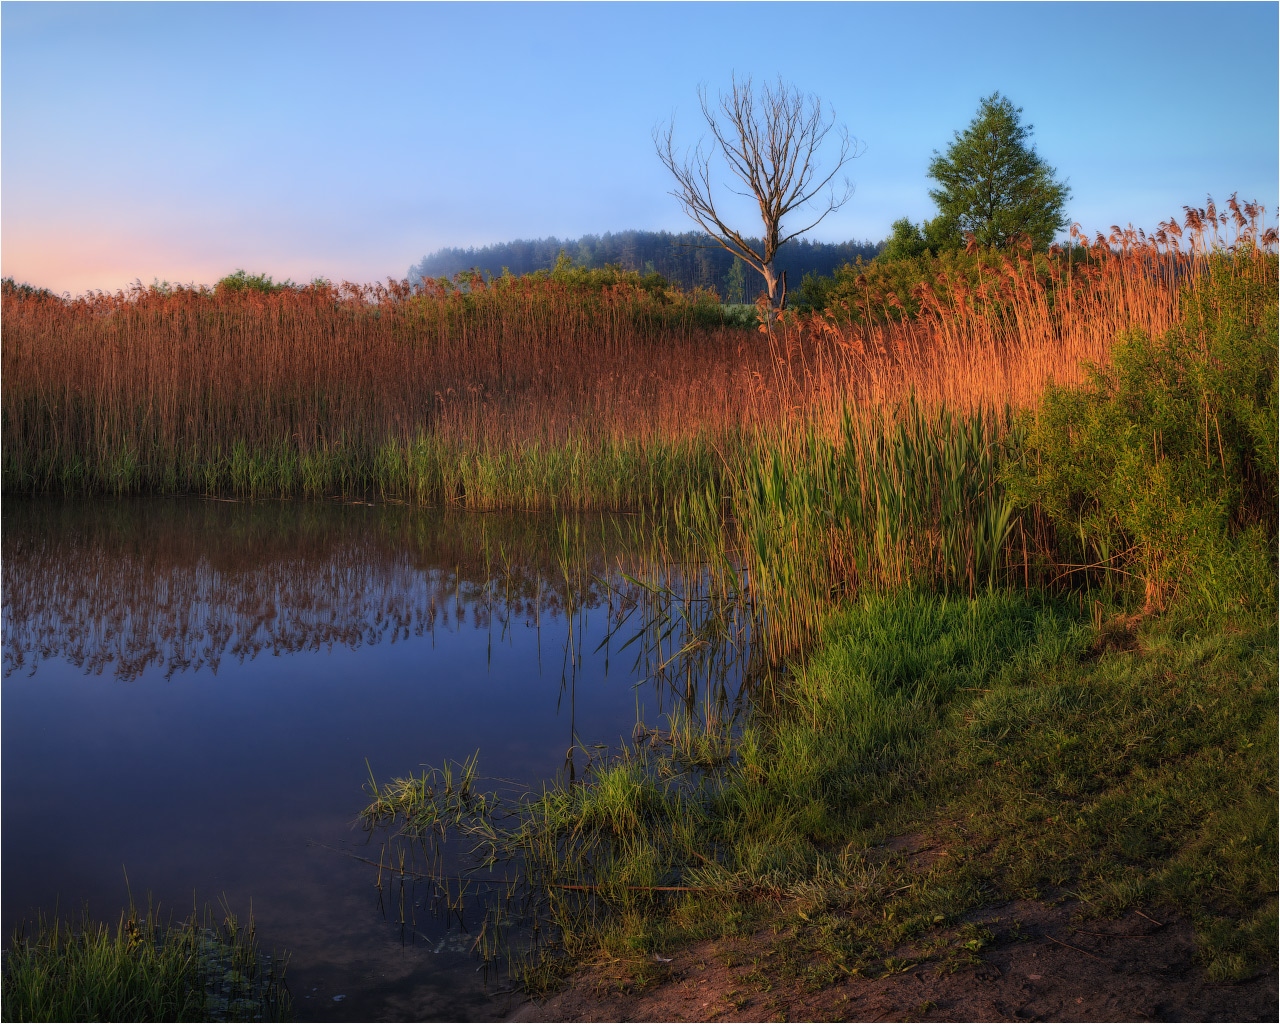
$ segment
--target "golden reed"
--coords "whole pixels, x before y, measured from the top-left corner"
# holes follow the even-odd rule
[[[1275,249],[1275,230],[1260,230],[1262,209],[1232,198],[1220,215],[1212,202],[1151,234],[1117,228],[1092,240],[1073,227],[1073,246],[1038,255],[1022,249],[976,259],[976,277],[944,272],[917,285],[918,316],[843,322],[832,312],[787,315],[757,332],[723,325],[707,296],[645,290],[625,274],[604,285],[540,276],[445,286],[321,284],[272,292],[161,286],[65,298],[5,282],[3,289],[3,481],[6,492],[216,490],[231,478],[204,470],[237,452],[286,460],[341,453],[320,489],[346,490],[377,480],[380,453],[424,439],[476,452],[599,442],[640,446],[720,439],[799,425],[837,425],[844,409],[893,406],[911,392],[922,405],[964,409],[1033,405],[1048,378],[1064,384],[1080,379],[1082,361],[1105,362],[1112,340],[1129,327],[1159,333],[1179,318],[1180,294],[1216,247]],[[307,491],[290,476],[277,491]]]

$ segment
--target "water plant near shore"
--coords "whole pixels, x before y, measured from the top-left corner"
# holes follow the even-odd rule
[[[84,913],[79,921],[39,918],[30,930],[24,925],[15,932],[3,953],[3,1017],[13,1021],[128,1020],[136,1021],[288,1020],[291,1002],[284,982],[285,964],[258,950],[253,921],[242,922],[225,907],[222,923],[215,924],[207,908],[202,915],[194,912],[181,923],[164,922],[157,908],[148,906],[144,913],[131,903],[114,930]]]
[[[953,600],[909,592],[864,599],[830,621],[817,654],[735,740],[729,757],[701,766],[681,757],[676,743],[644,743],[593,766],[583,780],[457,820],[484,863],[519,867],[522,896],[493,907],[479,950],[510,962],[535,992],[587,963],[618,984],[643,982],[672,945],[700,938],[753,932],[770,922],[799,930],[813,969],[829,980],[854,972],[872,976],[901,968],[904,945],[942,961],[972,962],[961,921],[986,903],[1073,895],[1094,915],[1138,909],[1190,918],[1200,931],[1202,964],[1218,981],[1248,977],[1271,954],[1274,929],[1276,652],[1273,609],[1250,612],[1230,634],[1155,621],[1139,626],[1112,605],[1100,627],[1074,602],[1006,592]],[[427,819],[407,812],[396,823],[410,840]],[[912,838],[903,854],[884,844],[903,834]],[[398,810],[385,800],[379,806],[384,823]]]

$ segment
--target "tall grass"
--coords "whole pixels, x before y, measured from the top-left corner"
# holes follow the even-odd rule
[[[138,1021],[247,1020],[281,1020],[289,1017],[290,1001],[284,982],[284,966],[258,951],[252,920],[244,924],[228,911],[221,925],[215,925],[207,912],[202,916],[194,914],[178,925],[163,923],[154,907],[141,914],[132,904],[113,929],[84,915],[79,922],[41,918],[32,928],[20,927],[3,953],[3,1018],[12,1021],[126,1020]]]
[[[3,287],[3,487],[7,493],[200,493],[264,497],[358,494],[475,508],[637,508],[721,485],[723,465],[760,446],[760,435],[811,427],[833,440],[847,412],[891,408],[912,396],[927,410],[944,404],[958,413],[1035,405],[1046,380],[1077,383],[1082,362],[1104,363],[1116,332],[1136,327],[1156,336],[1179,318],[1182,288],[1201,274],[1211,234],[1203,217],[1191,211],[1184,247],[1163,228],[1153,237],[1125,234],[1053,254],[971,254],[918,281],[912,316],[852,320],[835,307],[813,315],[791,315],[761,331],[740,328],[704,295],[651,288],[635,275],[574,272],[447,285],[310,286],[269,289],[156,286],[68,299],[8,282]],[[1236,239],[1255,250],[1256,225],[1244,221]]]
[[[719,310],[695,296],[657,294],[627,283],[600,287],[551,279],[502,279],[461,289],[316,285],[272,291],[157,287],[67,300],[6,284],[4,291],[4,486],[7,491],[116,492],[191,491],[253,495],[383,493],[423,503],[489,503],[498,478],[504,503],[519,504],[531,473],[599,508],[614,499],[607,488],[595,486],[582,461],[599,462],[603,473],[637,481],[630,502],[646,498],[682,456],[680,440],[762,409],[758,382],[770,361],[750,334],[715,325]],[[669,446],[650,455],[636,447],[655,439]],[[506,460],[487,461],[485,455],[501,450]]]
[[[820,406],[805,423],[761,430],[762,442],[733,463],[724,499],[737,525],[740,553],[770,624],[765,639],[777,657],[804,649],[834,601],[872,589],[912,585],[967,595],[997,585],[1087,585],[1137,578],[1150,608],[1195,589],[1214,608],[1242,593],[1241,578],[1260,572],[1260,540],[1275,500],[1277,262],[1274,254],[1245,243],[1233,251],[1204,250],[1197,241],[1196,254],[1177,271],[1143,279],[1135,268],[1160,269],[1154,245],[1115,255],[1115,277],[1106,274],[1107,256],[1094,257],[1090,280],[1106,283],[1111,297],[1057,318],[1046,304],[1007,302],[974,312],[963,304],[926,306],[916,321],[857,328],[865,332],[921,333],[933,321],[932,349],[908,349],[900,381],[880,388],[871,370],[856,379],[872,392],[840,405],[838,421]],[[1094,317],[1117,328],[1105,347],[1092,326]],[[1079,328],[1057,336],[1055,332],[1079,315]],[[1126,322],[1121,296],[1135,303]],[[1018,280],[1014,258],[1007,259],[1011,280]]]

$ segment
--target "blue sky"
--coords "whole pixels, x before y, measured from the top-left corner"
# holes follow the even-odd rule
[[[734,74],[784,79],[822,98],[865,147],[848,169],[855,197],[812,234],[826,240],[882,238],[895,218],[931,216],[927,162],[973,117],[979,98],[998,89],[1023,108],[1038,150],[1074,190],[1068,214],[1092,229],[1129,222],[1146,228],[1211,194],[1260,200],[1274,216],[1277,203],[1277,4],[1253,4],[137,4],[4,4],[0,8],[0,260],[5,275],[71,293],[155,279],[208,282],[238,267],[282,277],[365,281],[403,275],[410,264],[437,247],[634,228],[687,229],[653,149],[651,130],[674,114],[679,138],[694,143],[700,134],[696,89],[722,89]]]

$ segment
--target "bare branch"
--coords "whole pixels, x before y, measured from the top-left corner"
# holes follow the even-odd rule
[[[786,85],[781,79],[756,91],[750,77],[732,78],[730,92],[720,94],[714,107],[703,85],[698,88],[699,105],[711,135],[712,145],[705,151],[702,142],[679,156],[674,139],[674,118],[664,129],[655,128],[653,136],[658,157],[674,177],[677,187],[671,192],[686,214],[718,243],[764,276],[771,301],[780,305],[786,292],[772,266],[780,246],[808,231],[846,203],[854,192],[847,178],[839,195],[832,184],[839,171],[862,150],[844,127],[825,114],[821,101]],[[759,207],[763,228],[759,252],[721,218],[714,199],[712,160],[717,154],[745,191],[722,185],[733,194],[754,199]],[[786,232],[782,220],[830,190],[816,218],[802,228]],[[818,153],[834,129],[840,141],[839,154],[829,172],[819,176]]]

